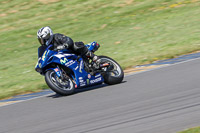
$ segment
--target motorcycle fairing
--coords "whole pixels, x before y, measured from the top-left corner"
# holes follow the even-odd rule
[[[51,65],[49,64],[54,63],[66,66],[67,67],[73,71],[75,76],[74,77],[72,73],[71,77],[75,80],[76,84],[75,86],[80,87],[82,87],[94,84],[102,83],[104,80],[101,74],[98,73],[95,75],[94,76],[89,73],[85,71],[84,66],[83,60],[81,57],[77,62],[77,56],[74,54],[68,53],[63,53],[63,51],[58,51],[60,52],[50,50],[47,48],[42,57],[42,58],[39,59],[37,64],[36,65],[36,71],[37,69],[39,70],[43,73],[45,73],[47,70],[48,69],[44,70],[46,66]],[[58,76],[59,77],[60,77],[61,71],[57,68],[52,69],[55,71]],[[59,70],[59,71],[56,72],[56,70]],[[66,52],[66,50],[64,51]]]

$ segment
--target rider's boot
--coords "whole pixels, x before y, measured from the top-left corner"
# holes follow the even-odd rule
[[[92,60],[94,63],[93,67],[96,69],[99,69],[100,67],[101,59],[96,55],[92,52],[88,50],[86,54],[87,57],[91,59],[92,59]]]

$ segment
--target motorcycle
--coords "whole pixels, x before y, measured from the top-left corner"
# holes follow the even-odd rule
[[[103,83],[103,82],[110,85],[121,83],[124,77],[124,73],[121,67],[116,61],[109,57],[105,56],[100,56],[98,57],[102,60],[98,69],[94,68],[95,63],[86,57],[82,57],[77,55],[73,53],[69,50],[64,50],[54,51],[49,49],[54,45],[49,45],[46,49],[41,58],[39,58],[37,63],[35,67],[35,70],[45,77],[46,84],[55,92],[61,95],[68,95],[73,94],[75,89]],[[94,52],[98,50],[97,43],[93,42],[90,44],[86,45],[87,48],[94,53]]]

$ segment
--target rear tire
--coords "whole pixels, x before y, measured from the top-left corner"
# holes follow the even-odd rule
[[[108,71],[114,71],[112,72],[106,72],[106,74],[102,77],[104,77],[104,81],[105,83],[110,85],[117,84],[122,82],[124,77],[124,73],[121,67],[116,61],[109,57],[105,56],[99,56],[102,62],[107,62],[107,63],[109,62],[112,66],[114,68],[110,68],[110,70],[109,69],[108,67]]]
[[[53,70],[50,70],[46,72],[45,75],[45,80],[47,84],[50,88],[51,89],[55,92],[61,95],[69,95],[73,93],[75,89],[74,83],[73,82],[70,78],[66,81],[65,82],[61,81]],[[63,84],[67,84],[67,86],[62,86],[61,83],[58,82],[62,82]]]

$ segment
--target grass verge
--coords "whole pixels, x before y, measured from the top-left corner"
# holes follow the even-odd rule
[[[37,49],[39,45],[36,38],[36,33],[38,29],[44,26],[49,26],[53,29],[54,33],[62,33],[70,37],[75,41],[82,41],[86,43],[93,41],[99,42],[101,46],[97,54],[110,56],[120,63],[124,69],[133,66],[152,62],[157,60],[171,58],[194,51],[200,50],[200,23],[200,0],[161,0],[102,0],[95,0],[91,1],[87,0],[75,0],[71,1],[51,0],[38,0],[34,1],[30,0],[19,0],[15,1],[11,0],[0,0],[0,72],[0,99],[27,92],[34,92],[48,87],[45,84],[43,77],[34,71],[34,67],[37,60]]]
[[[196,128],[187,129],[187,130],[180,132],[177,133],[200,133],[200,127],[196,127]]]

